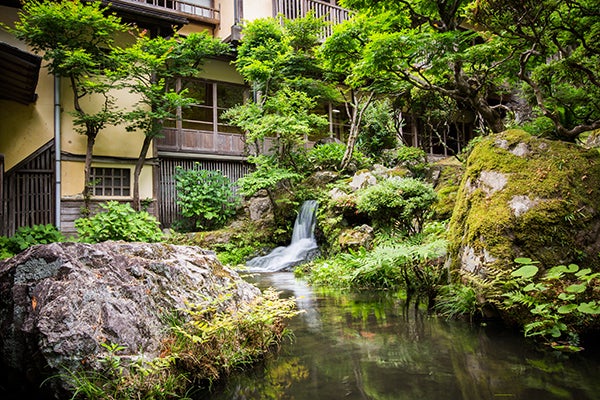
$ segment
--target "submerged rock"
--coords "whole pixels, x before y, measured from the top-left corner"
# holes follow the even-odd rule
[[[570,143],[546,140],[530,136],[524,131],[512,130],[504,133],[484,138],[473,150],[468,160],[465,173],[459,190],[449,229],[451,263],[453,267],[484,275],[489,268],[512,269],[516,257],[528,257],[539,262],[546,267],[567,263],[574,263],[597,269],[600,267],[600,154]]]
[[[93,361],[105,350],[100,343],[118,344],[127,348],[119,354],[123,357],[157,357],[168,334],[165,317],[192,304],[227,294],[230,298],[227,307],[235,307],[242,302],[248,302],[259,294],[259,290],[241,279],[236,272],[222,266],[213,254],[193,246],[114,242],[106,242],[101,244],[59,243],[35,246],[16,256],[0,263],[0,351],[5,368],[27,377],[28,381],[38,385],[46,377],[56,375],[62,366],[74,371],[80,367],[95,368]]]

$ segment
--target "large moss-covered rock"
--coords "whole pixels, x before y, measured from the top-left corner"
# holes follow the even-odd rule
[[[488,268],[512,268],[515,257],[527,257],[539,261],[546,267],[571,262],[598,269],[600,265],[600,154],[595,150],[587,150],[574,144],[537,138],[519,130],[510,130],[501,134],[487,137],[476,146],[469,157],[449,229],[450,243],[449,254],[452,267],[483,275]]]

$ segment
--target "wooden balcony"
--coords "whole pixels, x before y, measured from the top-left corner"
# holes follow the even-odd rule
[[[163,138],[156,139],[157,148],[160,153],[166,153],[209,154],[219,156],[229,156],[240,157],[245,155],[245,148],[244,135],[236,133],[213,132],[189,129],[163,128]]]
[[[325,30],[324,37],[330,36],[332,32],[332,26],[344,22],[350,18],[350,11],[334,4],[317,0],[274,0],[274,12],[276,16],[280,14],[289,19],[302,18],[306,16],[308,12],[313,11],[315,16],[319,18],[323,17],[328,24]]]
[[[220,11],[214,7],[203,4],[214,4],[210,1],[190,0],[185,1],[173,0],[113,0],[109,2],[110,6],[119,10],[125,9],[125,10],[138,15],[155,14],[170,15],[174,18],[181,18],[184,20],[193,20],[208,23],[212,25],[216,25],[220,23]]]

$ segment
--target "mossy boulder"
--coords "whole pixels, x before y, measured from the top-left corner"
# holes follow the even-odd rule
[[[510,269],[514,267],[514,259],[518,257],[529,257],[547,267],[568,263],[575,263],[598,270],[600,263],[600,154],[595,150],[587,150],[575,144],[541,139],[520,130],[510,130],[500,134],[486,137],[474,148],[467,161],[466,170],[460,186],[449,228],[449,254],[451,267],[483,275],[488,268]]]

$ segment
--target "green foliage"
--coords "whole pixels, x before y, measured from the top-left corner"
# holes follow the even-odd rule
[[[396,221],[402,229],[410,233],[418,233],[421,229],[430,208],[436,200],[436,193],[430,185],[420,180],[409,178],[400,179],[390,178],[364,189],[357,193],[357,211],[367,213],[378,226],[389,225],[390,220]]]
[[[381,154],[383,150],[396,147],[397,142],[395,124],[394,120],[395,114],[390,100],[381,100],[379,101],[374,101],[366,110],[361,123],[361,127],[357,142],[357,148],[361,150],[369,156],[374,158]]]
[[[193,305],[187,312],[190,318],[188,322],[174,326],[173,331],[176,338],[172,351],[177,354],[179,365],[196,381],[206,381],[211,382],[245,365],[255,362],[263,357],[275,346],[292,333],[284,326],[284,321],[298,314],[294,299],[280,299],[276,291],[268,290],[251,302],[241,305],[234,312],[225,307],[228,298],[218,298],[205,303]]]
[[[387,241],[382,241],[371,251],[367,251],[363,248],[345,253],[339,253],[327,259],[316,260],[310,266],[308,280],[314,284],[342,288],[377,289],[402,289],[410,296],[415,295],[427,299],[429,306],[433,306],[435,297],[446,276],[445,268],[438,262],[446,253],[446,242],[443,238],[439,238],[439,233],[434,229],[426,235],[402,241],[395,237]]]
[[[308,151],[307,155],[308,169],[316,171],[321,170],[338,170],[340,166],[346,150],[346,146],[342,143],[326,143],[317,145]],[[352,155],[352,159],[350,165],[355,169],[363,168],[370,164],[371,160],[361,152],[357,150],[355,150]]]
[[[407,168],[411,173],[414,178],[422,179],[426,176],[430,166],[428,162],[426,152],[422,149],[410,146],[400,146],[395,152],[392,162],[394,165],[398,165]]]
[[[61,242],[65,240],[65,238],[59,230],[53,224],[48,224],[44,225],[35,225],[31,227],[20,227],[9,240],[9,244],[10,250],[16,254],[36,244],[47,244],[57,242]]]
[[[543,136],[547,137],[552,136],[555,132],[555,127],[553,122],[550,118],[544,117],[539,117],[534,119],[523,124],[522,129],[533,135],[538,136]]]
[[[109,240],[121,240],[129,242],[157,242],[162,240],[162,233],[159,227],[159,223],[154,216],[145,211],[135,211],[128,203],[122,204],[115,201],[110,201],[98,206],[106,211],[101,211],[88,218],[80,218],[75,221],[75,226],[78,232],[79,238],[82,242],[97,243]]]
[[[5,236],[0,236],[0,260],[12,257],[15,253],[11,249],[11,243],[9,238]]]
[[[311,111],[317,106],[315,100],[304,92],[288,88],[284,88],[267,97],[262,106],[258,104],[251,102],[231,108],[224,113],[223,117],[246,132],[247,141],[251,143],[260,144],[268,137],[275,142],[274,150],[279,163],[293,165],[294,161],[291,156],[292,152],[301,147],[309,135],[321,132],[328,126],[328,121],[324,116],[315,114]]]
[[[0,259],[8,258],[34,245],[41,244],[47,244],[64,241],[66,239],[59,230],[53,224],[40,225],[35,225],[31,227],[19,227],[12,237],[0,236]]]
[[[495,35],[514,49],[514,59],[518,57],[519,71],[518,75],[525,87],[525,92],[541,118],[533,121],[528,128],[534,133],[550,133],[557,138],[570,141],[574,140],[583,132],[600,128],[600,109],[597,103],[600,92],[600,76],[596,67],[600,56],[600,43],[598,39],[598,5],[595,1],[585,0],[574,2],[557,2],[549,0],[515,2],[510,4],[496,0],[486,0],[472,3],[470,7],[470,17],[479,27],[490,31],[490,35]]]
[[[301,174],[293,171],[289,168],[279,167],[276,162],[272,157],[261,155],[262,156],[250,157],[248,161],[255,164],[255,170],[241,178],[236,182],[240,193],[246,196],[251,196],[263,189],[268,190],[273,190],[279,185],[288,186],[302,178]]]
[[[177,167],[175,175],[177,194],[177,203],[181,208],[181,214],[188,219],[192,227],[203,230],[219,229],[236,213],[239,203],[239,198],[235,195],[234,186],[229,179],[219,171],[211,171],[199,169],[201,165],[197,162],[192,170],[185,170],[181,167]]]
[[[447,285],[442,287],[436,301],[435,309],[438,314],[448,319],[454,319],[466,316],[471,320],[476,317],[482,315],[482,306],[478,300],[476,291],[472,286],[460,284]]]
[[[540,269],[530,258],[519,258],[514,261],[519,266],[508,275],[503,277],[504,297],[503,307],[508,311],[516,307],[523,307],[529,311],[530,315],[529,321],[524,325],[524,332],[526,337],[540,337],[548,344],[554,348],[565,351],[580,351],[579,334],[588,327],[600,312],[600,297],[597,292],[600,287],[600,273],[593,273],[589,268],[581,269],[575,264],[555,266],[538,275]]]

